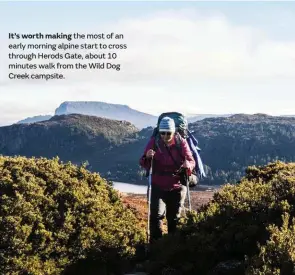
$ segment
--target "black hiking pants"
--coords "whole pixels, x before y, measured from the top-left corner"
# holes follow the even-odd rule
[[[182,186],[181,189],[169,191],[164,191],[158,188],[159,187],[152,186],[151,195],[151,201],[150,224],[150,243],[162,237],[163,232],[162,231],[162,223],[165,216],[167,220],[168,229],[168,233],[174,233],[176,229],[179,219],[181,215],[182,207],[183,209],[187,190],[187,186]]]

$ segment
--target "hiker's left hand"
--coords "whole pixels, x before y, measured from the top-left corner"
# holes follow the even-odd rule
[[[186,160],[185,160],[182,166],[183,168],[187,168],[187,170],[190,166],[188,161]]]

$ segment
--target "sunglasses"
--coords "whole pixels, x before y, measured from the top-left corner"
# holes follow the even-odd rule
[[[173,134],[170,132],[160,132],[160,134],[164,136],[164,135],[171,136]]]

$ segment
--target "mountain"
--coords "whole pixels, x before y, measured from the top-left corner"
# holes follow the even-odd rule
[[[246,167],[253,165],[263,165],[269,162],[279,160],[287,162],[295,161],[295,118],[277,117],[270,116],[263,114],[248,115],[244,114],[237,114],[227,117],[207,118],[190,124],[190,128],[198,140],[201,150],[201,156],[206,168],[207,178],[202,181],[203,184],[222,184],[226,182],[234,183],[241,178],[244,174]],[[109,171],[115,171],[115,168],[122,167],[126,170],[136,171],[138,168],[138,161],[152,132],[152,128],[147,128],[140,131],[137,139],[108,152],[108,158],[112,159],[112,169]],[[138,175],[142,175],[138,169],[137,171]]]
[[[206,118],[210,118],[225,117],[229,117],[235,115],[233,114],[187,114],[187,118],[189,123],[192,123]],[[278,117],[295,117],[295,115],[281,115]]]
[[[53,116],[49,115],[40,115],[38,116],[28,117],[28,118],[18,121],[17,124],[28,123],[32,123],[42,121],[48,120]]]
[[[71,114],[73,113],[89,115],[93,116],[102,117],[110,119],[118,120],[122,119],[130,122],[139,128],[142,128],[150,126],[155,126],[157,122],[157,117],[152,115],[148,114],[132,109],[126,105],[116,104],[111,104],[103,102],[99,102],[83,101],[79,102],[75,101],[68,101],[62,103],[55,111],[55,115]]]
[[[238,114],[224,118],[209,118],[202,121],[191,124],[191,129],[197,137],[199,141],[199,145],[202,149],[202,154],[204,162],[210,166],[209,179],[213,181],[217,179],[220,182],[225,180],[233,182],[242,176],[247,166],[252,165],[263,165],[276,160],[281,160],[287,162],[295,161],[295,118],[269,116],[264,114],[247,115],[243,114]]]
[[[140,130],[130,123],[125,121],[118,121],[90,116],[75,114],[67,115],[55,116],[48,120],[31,124],[15,124],[10,126],[0,127],[0,154],[9,156],[16,155],[21,155],[29,157],[34,156],[38,157],[42,156],[50,158],[57,156],[62,160],[71,161],[77,164],[90,159],[91,163],[95,163],[99,158],[103,160],[105,152],[122,143],[125,142],[125,137],[135,134]]]
[[[133,109],[126,105],[106,103],[105,102],[83,101],[66,101],[61,104],[55,111],[55,115],[79,114],[83,114],[93,116],[108,118],[109,119],[120,120],[122,119],[130,122],[140,129],[151,126],[155,126],[158,120],[158,116],[156,116],[138,111],[138,110]],[[233,114],[197,114],[187,113],[186,116],[189,124],[206,118],[223,117],[229,117]],[[26,123],[31,123],[48,120],[53,116],[50,115],[41,115],[39,116],[29,117],[25,119],[18,121],[17,124]],[[295,117],[295,115],[282,115],[282,117]]]
[[[51,120],[29,124],[17,124],[10,126],[0,127],[0,154],[9,155],[39,156],[50,157],[59,156],[61,160],[77,163],[87,162],[89,170],[98,172],[103,176],[115,181],[134,182],[147,182],[143,172],[137,163],[153,131],[153,127],[148,127],[141,130],[129,122],[76,114],[54,116]],[[226,182],[234,182],[240,179],[244,174],[246,167],[252,165],[263,165],[276,160],[287,162],[295,161],[295,118],[270,116],[263,114],[246,115],[241,113],[227,117],[207,118],[190,124],[190,128],[198,140],[201,150],[201,156],[205,165],[208,177],[201,182],[205,184],[222,184]]]

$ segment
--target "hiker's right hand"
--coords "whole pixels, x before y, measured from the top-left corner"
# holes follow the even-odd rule
[[[155,154],[155,151],[154,151],[151,149],[149,149],[146,154],[147,159],[148,158],[152,158]]]

